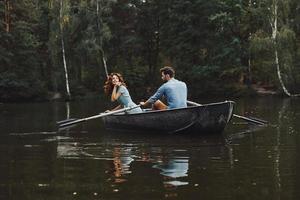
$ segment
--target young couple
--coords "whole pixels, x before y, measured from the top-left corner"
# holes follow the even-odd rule
[[[174,78],[176,73],[172,67],[167,66],[160,69],[161,74],[164,84],[158,89],[154,95],[149,98],[146,102],[140,102],[140,106],[146,107],[152,104],[152,108],[156,110],[160,110],[178,108],[183,108],[187,107],[187,88],[185,83]],[[123,107],[130,107],[136,105],[132,100],[124,82],[122,75],[118,73],[112,73],[110,75],[105,83],[104,88],[105,94],[111,95],[111,101],[118,101],[119,105],[111,110],[117,110]],[[138,107],[128,111],[127,113],[142,113],[142,108]],[[166,99],[167,103],[167,106],[159,100],[163,95]]]

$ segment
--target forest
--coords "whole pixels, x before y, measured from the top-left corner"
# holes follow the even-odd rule
[[[300,93],[300,0],[295,0],[0,0],[0,102],[41,101],[56,99],[85,97],[91,94],[103,95],[103,85],[109,72],[119,72],[123,75],[131,93],[139,97],[148,96],[161,85],[159,69],[166,65],[173,66],[176,70],[176,78],[187,82],[190,98],[213,95],[224,96],[236,96],[257,95],[258,90],[272,91],[276,94],[293,97]]]

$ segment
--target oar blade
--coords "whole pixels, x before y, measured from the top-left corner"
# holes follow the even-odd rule
[[[250,119],[255,120],[262,123],[266,124],[270,123],[268,121],[254,117],[250,116],[252,117],[249,117]]]
[[[56,125],[59,125],[64,124],[69,122],[77,120],[77,118],[69,118],[71,119],[67,119],[60,121],[55,122],[58,124]]]
[[[77,126],[77,124],[72,124],[74,125],[62,126],[58,126],[58,130],[60,131],[67,130],[73,127]]]
[[[58,125],[60,129],[61,128],[71,126],[79,123],[85,121],[84,119],[78,119],[76,120],[68,121],[64,123],[62,123]]]
[[[262,125],[266,125],[268,123],[262,122],[265,120],[256,120],[252,118],[247,117],[234,114],[233,115],[234,117],[247,121],[254,124]]]

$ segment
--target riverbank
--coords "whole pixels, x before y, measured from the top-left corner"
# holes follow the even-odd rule
[[[255,96],[278,96],[281,94],[273,88],[267,86],[263,86],[254,84],[249,87],[244,85],[239,85],[227,86],[226,88],[212,89],[208,91],[204,89],[203,90],[193,87],[189,87],[189,99],[197,99],[203,97],[226,97],[231,98]],[[104,98],[104,95],[102,91],[97,92],[91,91],[85,91],[83,92],[78,92],[69,97],[62,92],[49,92],[42,96],[35,96],[30,98],[22,96],[13,96],[0,99],[0,103],[11,103],[34,102],[40,102],[63,101],[70,101],[84,99],[94,98],[99,97]],[[143,88],[136,88],[132,89],[129,87],[132,98],[135,99],[145,100],[155,93],[157,88],[147,88],[146,92]]]

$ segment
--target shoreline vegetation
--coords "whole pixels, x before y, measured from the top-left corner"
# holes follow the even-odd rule
[[[210,96],[218,96],[283,95],[291,97],[300,96],[300,30],[300,0],[255,1],[201,0],[162,1],[154,0],[131,0],[124,1],[114,0],[101,1],[71,0],[31,0],[21,1],[5,0],[0,3],[0,102],[11,102],[65,100],[83,98],[92,94],[101,95],[103,84],[110,72],[122,72],[132,95],[144,98],[149,96],[161,83],[159,69],[164,66],[172,66],[176,71],[176,78],[185,81],[188,86],[190,98]]]
[[[189,98],[194,99],[198,99],[202,97],[217,97],[238,98],[242,98],[252,96],[284,96],[283,93],[276,91],[272,88],[265,86],[266,87],[255,85],[251,85],[250,87],[246,86],[238,87],[239,88],[234,90],[228,91],[230,90],[224,91],[218,91],[218,93],[210,92],[211,93],[203,92],[189,92]],[[102,91],[98,92],[88,91],[78,93],[75,95],[73,95],[71,99],[64,93],[60,92],[49,92],[46,96],[29,98],[27,97],[19,97],[15,99],[11,98],[5,99],[0,99],[0,103],[14,103],[37,102],[44,102],[59,101],[61,102],[66,101],[70,101],[86,99],[91,98],[105,98],[105,97]],[[153,92],[151,93],[152,90],[154,91],[156,89],[149,89],[148,87],[148,91],[145,91],[141,88],[132,93],[134,98],[142,100],[143,99],[147,99]],[[109,102],[109,99],[106,100]]]

